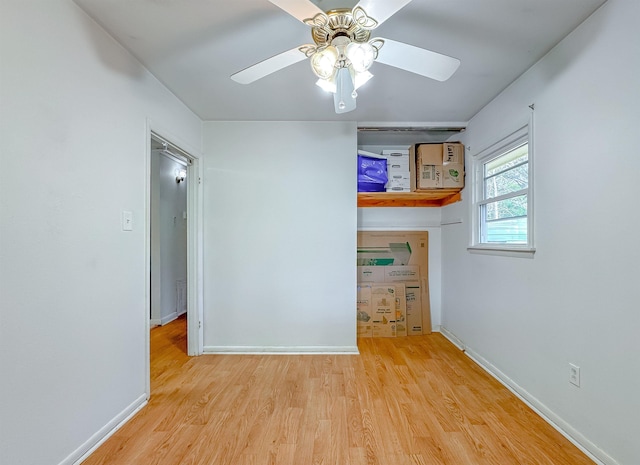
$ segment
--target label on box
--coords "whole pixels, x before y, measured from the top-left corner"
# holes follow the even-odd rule
[[[441,188],[442,186],[442,165],[420,165],[419,169],[418,184],[418,189]]]
[[[418,281],[420,278],[420,266],[416,265],[406,266],[384,266],[384,282],[393,282],[414,281]]]
[[[385,277],[384,267],[380,266],[357,266],[357,283],[365,283],[384,282],[384,275]]]
[[[460,188],[464,187],[464,166],[461,164],[455,164],[451,163],[443,166],[443,180],[442,185],[446,188]]]
[[[395,320],[396,308],[395,287],[392,285],[377,285],[373,284],[371,287],[372,317],[372,337],[396,337],[396,324]]]
[[[407,333],[409,336],[416,335],[423,335],[422,324],[422,304],[420,284],[417,280],[416,282],[405,282],[406,304]]]
[[[451,163],[464,165],[464,145],[460,143],[443,143],[443,164],[447,164]]]
[[[411,192],[411,188],[407,187],[387,187],[386,190],[386,192]]]

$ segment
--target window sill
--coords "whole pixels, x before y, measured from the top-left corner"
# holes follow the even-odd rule
[[[518,248],[494,246],[470,246],[466,249],[471,253],[476,254],[491,255],[513,257],[526,258],[533,259],[536,249],[534,248]]]

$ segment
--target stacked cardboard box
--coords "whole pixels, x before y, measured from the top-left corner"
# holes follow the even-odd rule
[[[416,181],[416,190],[423,190],[443,188],[464,188],[464,146],[460,143],[430,143],[428,144],[416,144],[410,148],[410,156],[415,159],[417,180]]]
[[[358,292],[358,337],[390,337],[429,334],[431,327],[428,276],[428,232],[358,232],[357,270]]]

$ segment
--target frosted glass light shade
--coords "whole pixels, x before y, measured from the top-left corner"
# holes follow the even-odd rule
[[[346,48],[346,54],[353,68],[357,72],[364,72],[369,69],[375,59],[375,48],[366,42],[361,43],[355,42],[351,42]]]
[[[313,54],[310,60],[312,69],[317,76],[321,79],[329,79],[335,74],[335,65],[338,59],[338,50],[333,46],[329,46]]]

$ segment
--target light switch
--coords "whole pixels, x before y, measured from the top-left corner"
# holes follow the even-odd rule
[[[132,231],[133,229],[133,213],[130,211],[123,211],[122,214],[122,230],[125,231]]]

